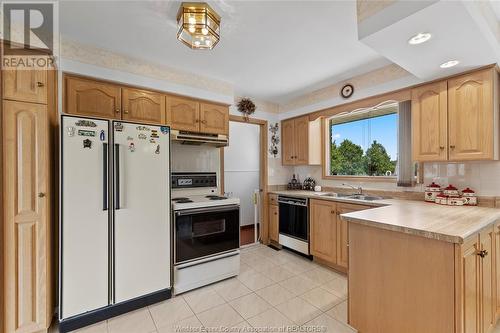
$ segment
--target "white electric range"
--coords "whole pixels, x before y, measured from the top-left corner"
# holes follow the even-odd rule
[[[240,203],[239,198],[227,197],[219,195],[209,194],[194,195],[182,194],[182,193],[178,195],[186,195],[184,196],[172,197],[172,207],[174,211],[182,210],[187,209],[200,208],[220,206],[229,205],[239,205]],[[174,195],[174,193],[171,194]]]
[[[240,260],[240,229],[239,198],[220,196],[217,186],[217,178],[216,173],[184,173],[174,172],[171,177],[172,199],[172,205],[174,220],[174,293],[179,294],[221,280],[234,276],[239,274]]]

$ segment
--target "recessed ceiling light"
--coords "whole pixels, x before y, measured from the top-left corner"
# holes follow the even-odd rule
[[[421,44],[429,40],[432,36],[430,33],[419,33],[409,39],[408,42],[411,45],[416,45]]]
[[[449,61],[448,61],[440,65],[441,68],[449,68],[455,66],[459,64],[459,61],[457,60],[451,60]]]

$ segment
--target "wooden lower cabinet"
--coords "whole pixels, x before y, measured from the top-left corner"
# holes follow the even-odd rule
[[[337,257],[337,204],[333,201],[310,199],[310,251],[312,255],[322,260],[332,263],[336,263]]]
[[[496,302],[496,318],[500,318],[500,222],[497,222],[494,227],[494,244],[495,248],[494,252],[495,258],[494,257],[495,262],[494,269],[495,280]]]
[[[269,205],[269,236],[270,240],[274,242],[279,243],[279,207],[276,205]]]
[[[337,253],[336,264],[341,267],[347,269],[348,267],[348,222],[339,215],[366,209],[373,208],[373,207],[354,204],[338,203],[337,206]]]
[[[4,333],[21,332],[33,332],[44,331],[49,327],[53,313],[52,294],[53,275],[51,266],[52,248],[51,210],[50,205],[52,198],[50,191],[50,157],[49,124],[47,105],[3,100],[3,168],[4,190],[3,200],[4,206],[4,238],[3,249],[4,253],[5,301],[4,306],[5,316]]]
[[[495,247],[495,231],[494,227],[489,227],[481,232],[479,237],[480,237],[481,250],[484,255],[481,259],[481,289],[480,293],[481,297],[481,320],[483,327],[483,332],[489,332],[493,330],[496,322],[496,280],[494,275],[495,265],[495,255],[494,251]]]
[[[348,247],[348,222],[339,216],[342,214],[371,208],[373,207],[361,205],[337,202],[326,200],[312,199],[310,202],[310,251],[312,255],[328,263],[333,264],[337,268],[347,271],[348,267],[348,258],[349,254]]]
[[[496,297],[495,293],[496,285],[496,278],[494,274],[495,268],[495,231],[494,227],[489,227],[478,234],[468,238],[461,247],[461,265],[459,266],[461,283],[459,296],[461,300],[459,309],[462,332],[467,333],[480,332],[485,333],[493,331],[496,321]]]
[[[348,288],[349,324],[360,332],[380,332],[389,333],[412,332],[488,333],[493,331],[496,321],[498,275],[496,262],[498,254],[498,225],[487,227],[465,239],[462,245],[395,231],[380,229],[376,227],[350,222],[349,227],[349,277]]]
[[[480,317],[480,303],[479,299],[480,289],[480,274],[479,270],[480,258],[477,254],[480,249],[479,237],[477,236],[471,238],[462,245],[461,266],[462,268],[460,276],[461,280],[460,291],[462,298],[462,305],[460,310],[461,314],[461,323],[463,332],[466,333],[481,332]]]

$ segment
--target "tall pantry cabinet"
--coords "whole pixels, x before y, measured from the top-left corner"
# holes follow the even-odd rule
[[[52,172],[55,168],[53,155],[55,143],[56,102],[55,98],[56,73],[52,70],[17,70],[1,70],[2,95],[1,102],[2,149],[1,154],[2,178],[2,229],[1,238],[3,269],[0,326],[0,331],[6,333],[21,332],[25,333],[38,332],[46,332],[51,322],[54,307],[53,264],[54,250],[52,246],[54,209],[55,197]]]

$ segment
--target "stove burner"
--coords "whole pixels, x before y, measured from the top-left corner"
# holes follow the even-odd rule
[[[193,201],[187,198],[182,198],[182,200],[175,200],[176,203],[192,203]]]
[[[179,197],[175,198],[172,198],[172,201],[176,202],[181,201],[190,200],[189,198],[185,197]]]
[[[208,200],[223,200],[227,199],[227,197],[219,196],[208,196],[206,197],[210,199]]]

